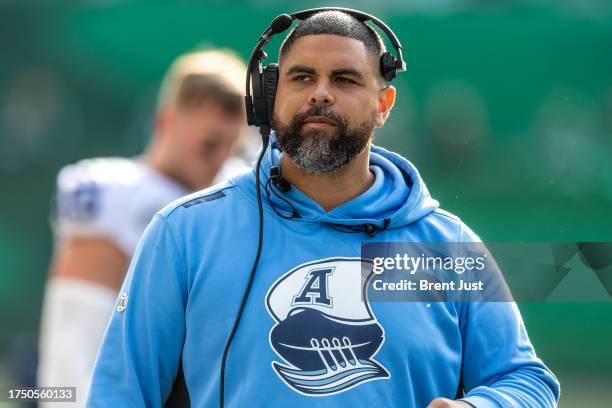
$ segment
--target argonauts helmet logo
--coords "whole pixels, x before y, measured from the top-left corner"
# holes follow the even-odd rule
[[[270,289],[266,297],[267,310],[277,323],[269,333],[270,345],[285,362],[272,361],[272,366],[278,376],[290,387],[300,393],[310,396],[322,396],[340,393],[368,381],[390,378],[390,374],[382,365],[373,359],[384,342],[384,330],[372,313],[363,293],[367,283],[361,276],[370,276],[371,267],[366,271],[361,268],[369,264],[358,258],[332,258],[300,265],[279,278]]]

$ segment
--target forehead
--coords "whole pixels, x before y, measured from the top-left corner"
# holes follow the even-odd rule
[[[372,55],[367,53],[365,46],[361,41],[351,38],[341,36],[325,34],[318,35],[309,35],[301,37],[294,42],[289,52],[281,62],[281,71],[285,71],[293,65],[302,65],[323,71],[339,68],[351,67],[359,70],[365,74],[372,75],[376,75],[377,65],[377,61]]]

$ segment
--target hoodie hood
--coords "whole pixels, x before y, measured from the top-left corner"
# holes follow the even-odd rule
[[[261,165],[261,186],[263,191],[267,187],[269,194],[261,193],[265,205],[288,217],[295,211],[299,214],[299,218],[305,221],[320,222],[350,226],[372,224],[382,228],[398,228],[417,221],[438,208],[439,203],[431,197],[415,166],[402,156],[371,144],[369,168],[375,176],[375,181],[369,189],[357,197],[327,212],[314,201],[294,186],[287,192],[280,191],[270,180],[270,170],[274,166],[280,167],[280,160],[283,153],[276,143],[276,136],[272,131],[269,145]]]

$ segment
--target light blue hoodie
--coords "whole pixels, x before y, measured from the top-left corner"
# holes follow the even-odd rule
[[[467,402],[479,408],[498,407],[555,407],[560,387],[555,377],[535,354],[515,303],[475,303],[361,302],[360,245],[365,242],[452,242],[479,241],[478,237],[455,216],[438,209],[438,202],[431,198],[415,167],[397,154],[371,146],[370,169],[376,177],[373,185],[360,196],[328,212],[293,186],[286,194],[275,188],[270,201],[262,194],[265,214],[263,250],[247,305],[228,357],[225,376],[225,407],[425,407],[435,397],[455,398],[461,374]],[[192,407],[215,407],[219,405],[220,365],[224,347],[231,330],[256,253],[258,222],[254,169],[223,183],[175,202],[156,215],[141,240],[124,283],[97,360],[87,407],[162,407],[175,381],[181,360]],[[262,190],[272,166],[279,165],[281,153],[272,141],[261,166]],[[383,227],[373,238],[362,232],[347,233],[348,226],[365,224]],[[301,218],[285,219],[277,214],[290,215],[293,206]]]

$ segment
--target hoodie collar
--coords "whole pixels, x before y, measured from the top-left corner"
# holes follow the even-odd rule
[[[414,222],[435,210],[439,205],[437,201],[432,199],[416,168],[408,160],[397,154],[371,144],[369,168],[375,176],[375,180],[368,190],[351,200],[327,212],[313,200],[293,185],[288,192],[282,192],[272,183],[268,184],[270,200],[264,198],[264,203],[289,216],[295,209],[302,220],[347,225],[372,224],[382,227],[387,224],[389,228],[396,228]],[[261,181],[263,189],[270,178],[270,171],[273,166],[280,166],[282,152],[276,143],[276,136],[272,131],[269,144],[261,165]]]

